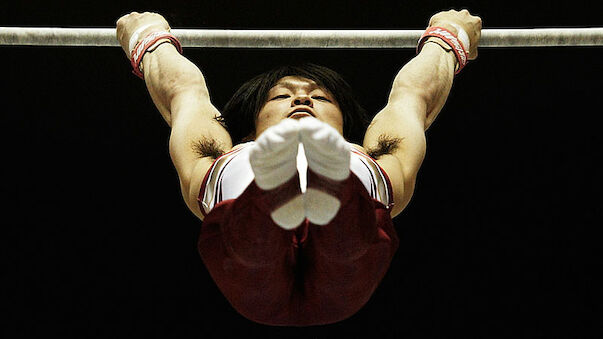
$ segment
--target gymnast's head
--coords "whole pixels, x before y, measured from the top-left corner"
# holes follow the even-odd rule
[[[329,124],[340,132],[349,142],[361,143],[369,121],[366,110],[362,108],[356,99],[349,84],[337,73],[331,69],[313,64],[306,64],[281,66],[261,74],[243,84],[226,104],[222,111],[222,118],[232,138],[233,144],[246,141],[253,140],[269,127],[287,118],[297,119],[310,116]]]

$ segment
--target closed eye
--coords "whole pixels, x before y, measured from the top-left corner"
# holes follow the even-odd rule
[[[332,102],[332,101],[327,98],[323,96],[313,96],[312,98],[323,101]]]
[[[271,100],[281,99],[285,98],[289,98],[291,96],[287,94],[280,94],[282,95],[278,95],[272,98]]]

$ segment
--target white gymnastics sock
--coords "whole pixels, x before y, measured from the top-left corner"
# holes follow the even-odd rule
[[[303,196],[299,194],[289,201],[283,205],[273,211],[270,215],[273,221],[282,228],[286,230],[290,230],[294,229],[298,226],[303,222],[305,218],[304,207],[304,201]]]
[[[257,186],[264,190],[273,190],[286,183],[297,173],[296,161],[299,145],[299,124],[297,120],[285,119],[280,123],[269,128],[260,135],[250,152],[249,158]],[[303,203],[299,182],[295,180],[296,187],[285,187],[285,189],[291,189],[292,197],[270,213],[273,221],[282,228],[288,230],[294,229],[302,223],[305,218]]]
[[[303,196],[303,208],[305,212],[305,217],[312,223],[318,225],[325,225],[329,224],[339,211],[341,204],[339,199],[329,194],[317,189],[312,188],[308,188],[306,192]]]
[[[351,147],[339,132],[329,125],[314,118],[304,118],[299,120],[301,140],[304,146],[305,154],[308,162],[308,166],[312,171],[329,179],[340,181],[347,179],[350,172],[350,153]]]
[[[293,119],[285,119],[280,123],[265,130],[256,141],[251,150],[249,158],[252,169],[254,173],[256,185],[264,190],[270,190],[275,188],[286,182],[296,174],[296,162],[299,140],[299,122]]]
[[[350,173],[350,146],[339,132],[327,124],[319,121],[313,118],[305,118],[300,120],[300,134],[308,164],[309,169],[315,173],[333,181],[339,182],[347,179]],[[333,192],[333,189],[319,187],[313,184],[308,177],[308,186],[304,195],[304,205],[305,215],[312,224],[323,225],[328,224],[338,213],[341,203],[337,197],[326,192]]]

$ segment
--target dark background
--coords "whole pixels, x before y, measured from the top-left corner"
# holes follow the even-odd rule
[[[268,327],[250,322],[234,311],[216,287],[195,250],[201,223],[186,209],[167,149],[168,128],[149,99],[144,83],[130,73],[129,64],[120,48],[0,46],[3,157],[2,254],[6,261],[1,306],[8,314],[5,339],[49,336],[118,338],[127,337],[187,338],[269,337],[312,338],[345,335],[349,337],[446,338],[574,338],[599,337],[603,334],[600,273],[602,253],[601,150],[601,47],[529,48],[481,48],[479,58],[457,76],[447,104],[427,134],[428,150],[411,204],[395,220],[401,243],[387,276],[366,306],[350,319],[328,326],[301,328]],[[291,28],[424,29],[429,17],[440,10],[467,8],[484,19],[484,28],[572,27],[603,26],[597,1],[499,1],[339,1],[165,1],[86,2],[82,1],[23,1],[2,5],[0,26],[111,27],[120,16],[134,10],[160,12],[174,28]],[[247,50],[185,48],[184,54],[204,71],[215,106],[221,107],[240,84],[251,76],[288,61],[308,60],[336,69],[351,83],[364,106],[375,113],[385,105],[394,75],[415,53],[411,50]]]

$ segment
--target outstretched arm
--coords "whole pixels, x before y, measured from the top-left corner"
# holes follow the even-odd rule
[[[161,43],[151,52],[146,52],[142,60],[141,67],[145,82],[153,101],[165,120],[171,128],[169,147],[170,155],[179,175],[183,197],[190,210],[201,219],[202,215],[197,202],[197,198],[202,180],[215,158],[215,150],[229,150],[233,145],[227,130],[215,119],[221,115],[211,102],[205,80],[199,68],[180,54],[172,43]],[[133,12],[117,20],[117,36],[123,49],[130,59],[130,46],[141,40],[149,34],[160,31],[169,31],[169,26],[166,20],[158,14]],[[133,35],[135,41],[130,41]]]
[[[433,122],[442,108],[451,89],[456,67],[458,67],[457,58],[451,49],[437,38],[429,38],[429,42],[425,43],[420,53],[401,69],[394,80],[387,105],[375,117],[367,130],[363,145],[366,150],[377,150],[379,164],[388,173],[393,187],[395,205],[391,213],[392,217],[397,215],[406,207],[413,193],[417,174],[425,155],[426,146],[425,131]],[[453,10],[439,13],[431,18],[429,25],[443,27],[456,34],[458,25],[468,34],[470,41],[469,59],[476,59],[481,27],[481,18],[471,15],[465,10],[459,12]]]

